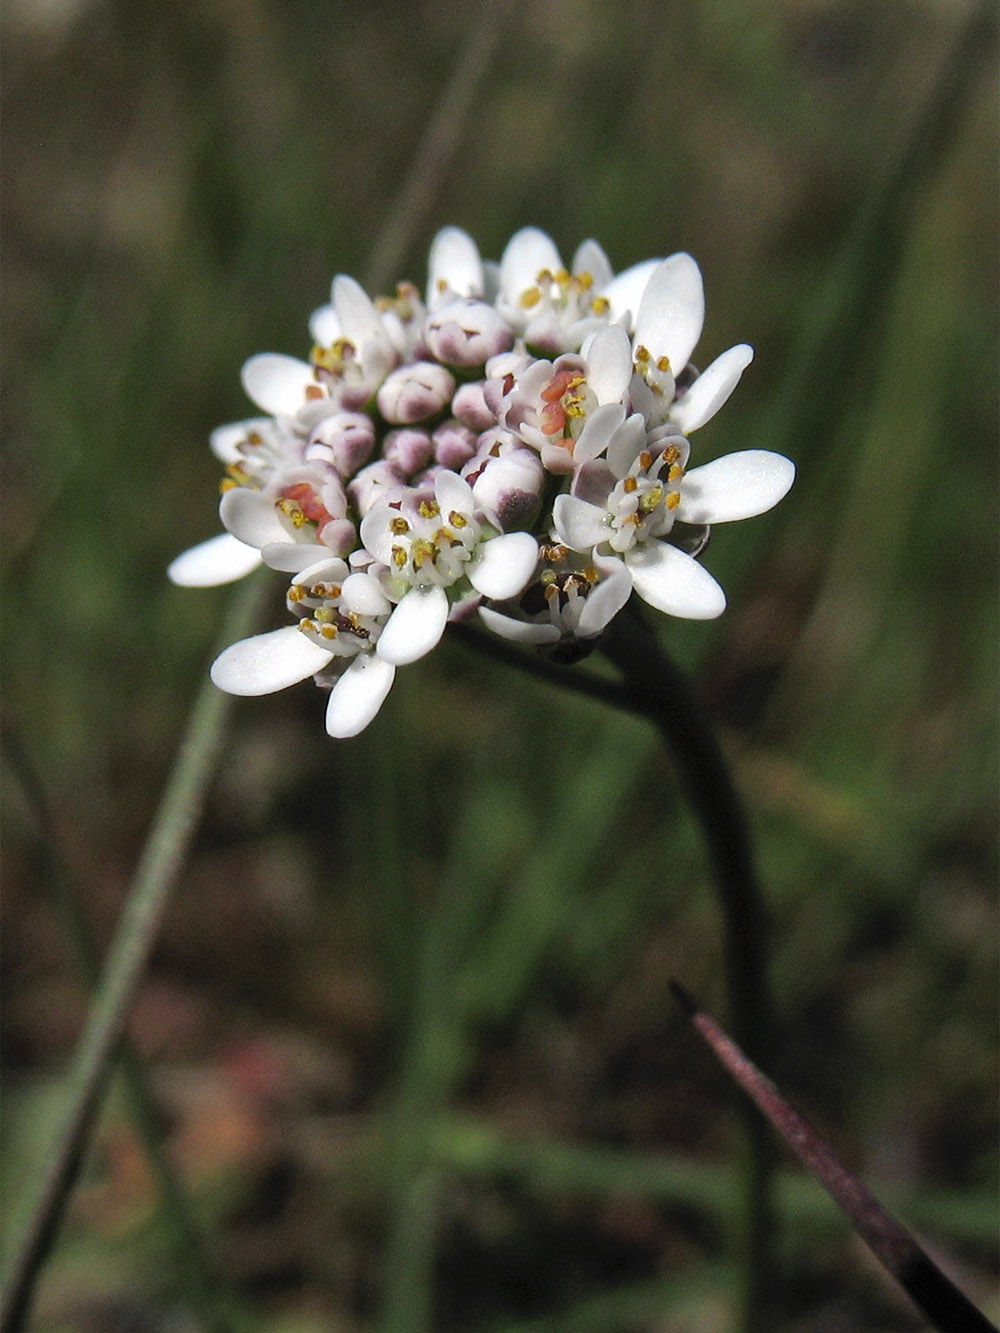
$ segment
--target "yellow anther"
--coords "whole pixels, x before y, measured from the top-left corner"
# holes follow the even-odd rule
[[[599,574],[597,570],[594,566],[588,566],[583,572],[583,574],[589,584],[592,586],[597,584],[599,580]]]
[[[439,507],[435,501],[422,500],[418,507],[418,511],[422,517],[427,518],[437,517],[440,513]]]
[[[568,285],[571,279],[571,274],[564,268],[560,268],[553,276],[554,280],[560,287],[564,287]]]
[[[641,468],[646,471],[652,466],[653,456],[651,452],[647,450],[644,450],[640,452],[638,460]]]
[[[681,501],[681,494],[677,491],[671,491],[667,493],[666,502],[666,507],[671,510],[675,510],[679,505]]]
[[[330,607],[320,607],[315,611],[314,616],[315,621],[323,625],[332,623],[334,619],[334,614]]]
[[[588,270],[576,275],[576,279],[581,290],[586,291],[590,289],[593,285],[594,280],[592,275]]]
[[[538,304],[541,299],[541,293],[538,286],[527,288],[520,296],[520,305],[525,308],[530,308]]]
[[[663,459],[669,465],[677,462],[680,457],[680,450],[674,445],[667,445],[663,451]]]
[[[337,638],[339,632],[336,625],[328,623],[324,623],[320,629],[320,633],[323,638],[327,640],[333,640]]]
[[[300,585],[292,585],[287,594],[287,600],[293,603],[298,603],[305,600],[307,594],[305,589]]]
[[[670,467],[668,474],[668,480],[673,482],[678,481],[683,477],[684,471],[683,467],[679,464],[675,464]]]
[[[252,446],[259,446],[263,443],[263,439],[259,432],[255,431],[248,432],[248,434],[244,442]]]
[[[440,527],[434,534],[434,542],[440,545],[446,544],[451,545],[454,541],[454,534],[448,527]]]
[[[663,488],[659,486],[655,486],[642,497],[639,502],[639,507],[646,513],[651,513],[660,503],[663,497]]]
[[[411,558],[414,569],[418,570],[428,563],[434,563],[438,553],[436,547],[430,542],[426,540],[419,540],[414,542],[411,548]]]
[[[220,493],[223,494],[230,490],[235,488],[239,485],[237,482],[229,478],[223,478],[220,482]]]
[[[446,279],[442,277],[439,277],[436,282],[436,288],[438,292],[444,293],[448,289],[448,285]]]
[[[452,510],[448,516],[448,520],[454,528],[461,529],[468,525],[468,521],[466,517],[457,511]]]
[[[671,364],[669,358],[665,354],[657,359],[656,365],[658,370],[664,373],[667,373],[671,371]]]
[[[311,618],[303,618],[298,624],[299,629],[304,632],[316,632],[316,624]]]
[[[632,494],[637,488],[638,482],[634,476],[626,476],[623,480],[623,489],[626,494]]]
[[[407,553],[404,547],[397,545],[392,547],[392,561],[397,568],[402,569],[405,565],[407,561]]]
[[[410,531],[410,526],[407,520],[401,516],[391,519],[390,530],[396,535],[402,535]]]
[[[638,365],[648,363],[651,358],[651,354],[644,345],[639,345],[635,350],[635,360]]]
[[[318,385],[314,385],[310,384],[305,387],[305,396],[307,400],[315,401],[323,398],[326,396],[322,388]]]
[[[555,572],[551,570],[543,570],[540,576],[540,582],[547,587],[555,582],[557,576]]]
[[[604,296],[599,296],[593,299],[592,308],[594,313],[598,315],[602,315],[608,312],[610,308],[608,300]]]

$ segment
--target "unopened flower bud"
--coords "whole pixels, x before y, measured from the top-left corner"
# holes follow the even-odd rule
[[[433,455],[433,444],[430,436],[426,431],[410,427],[405,427],[387,432],[383,446],[384,458],[396,466],[408,477],[427,466]]]
[[[361,470],[348,485],[346,492],[362,517],[378,502],[389,502],[403,494],[406,489],[406,477],[399,465],[385,459],[379,459]]]
[[[438,414],[448,405],[455,390],[455,380],[447,369],[433,362],[416,362],[398,368],[387,377],[378,391],[377,400],[378,408],[385,420],[393,424],[408,425],[426,420]]]
[[[446,467],[456,471],[476,453],[478,442],[477,433],[454,419],[444,423],[433,432],[434,456],[436,461]]]
[[[545,481],[545,473],[537,452],[521,446],[499,456],[488,455],[473,484],[473,493],[478,507],[497,520],[498,526],[505,531],[518,528],[530,528],[538,508],[539,500]]]
[[[492,306],[482,301],[469,299],[452,302],[432,315],[426,324],[424,337],[427,348],[436,359],[454,366],[481,366],[490,358],[510,349],[514,340],[514,332]]]
[[[369,416],[363,413],[343,411],[323,418],[313,429],[305,453],[306,461],[321,460],[330,463],[343,478],[349,479],[370,459],[375,443],[374,426]]]
[[[476,381],[460,385],[452,401],[452,410],[457,420],[475,431],[483,431],[496,424],[499,416],[486,400],[485,391],[490,381]]]

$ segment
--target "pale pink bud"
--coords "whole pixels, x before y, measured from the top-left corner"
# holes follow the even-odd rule
[[[451,303],[431,316],[425,327],[424,337],[427,348],[435,358],[448,364],[459,366],[481,366],[490,358],[510,349],[514,340],[514,332],[492,306],[484,302],[475,300],[459,300]]]
[[[359,512],[363,516],[378,502],[389,502],[403,495],[406,490],[406,476],[397,464],[385,459],[379,459],[362,469],[347,486],[347,493]]]
[[[453,419],[441,424],[433,433],[434,451],[435,460],[445,467],[456,471],[476,453],[478,441],[476,432]]]
[[[385,379],[377,394],[378,408],[385,420],[393,424],[410,425],[437,415],[448,405],[455,390],[455,380],[448,370],[434,362],[416,362],[396,369]]]
[[[403,427],[387,433],[383,445],[383,457],[397,466],[408,477],[428,465],[433,455],[433,444],[430,436],[426,431],[408,427]]]
[[[369,416],[363,413],[342,411],[324,418],[313,429],[305,453],[306,461],[320,460],[330,463],[343,478],[350,478],[369,460],[375,445],[375,434],[373,424]]]
[[[487,381],[477,381],[460,385],[452,401],[452,410],[457,420],[476,431],[483,431],[496,424],[499,415],[488,405],[485,396]]]
[[[536,452],[521,446],[499,456],[488,455],[472,484],[476,506],[495,519],[504,531],[529,527],[534,518],[545,481],[545,471]]]

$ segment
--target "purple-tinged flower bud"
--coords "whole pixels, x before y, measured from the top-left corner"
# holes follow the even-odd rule
[[[470,299],[452,302],[436,312],[428,319],[424,333],[425,345],[436,359],[447,364],[466,367],[484,365],[489,358],[509,350],[514,342],[514,332],[492,306],[484,302]]]
[[[491,382],[485,381],[478,381],[460,385],[452,401],[452,410],[457,420],[475,431],[483,431],[496,424],[499,414],[486,402],[485,391]]]
[[[378,502],[388,503],[404,494],[407,488],[405,475],[398,465],[386,459],[379,459],[362,469],[347,486],[347,494],[363,517]]]
[[[435,460],[447,468],[457,471],[476,453],[478,441],[476,432],[453,419],[443,423],[433,432],[434,452]]]
[[[540,496],[545,482],[545,471],[536,452],[522,446],[499,456],[488,455],[472,486],[476,504],[504,531],[529,528],[538,510]]]
[[[370,459],[375,443],[374,426],[368,414],[343,411],[326,417],[317,423],[312,432],[305,453],[305,460],[310,461],[319,460],[330,463],[343,478],[349,479]]]
[[[345,517],[331,519],[317,533],[318,539],[338,557],[343,558],[349,555],[356,545],[357,531],[354,524]]]
[[[430,436],[426,431],[410,427],[404,427],[388,432],[383,443],[383,455],[386,460],[394,464],[408,477],[428,465],[433,455],[433,444]]]
[[[455,380],[448,370],[438,364],[423,361],[397,368],[387,377],[378,391],[377,400],[378,408],[385,420],[393,424],[409,425],[426,420],[438,414],[448,405],[455,390]]]

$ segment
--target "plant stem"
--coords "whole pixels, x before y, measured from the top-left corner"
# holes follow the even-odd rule
[[[12,1333],[26,1319],[36,1279],[56,1233],[117,1052],[128,1013],[152,950],[166,903],[181,868],[225,739],[230,700],[206,678],[196,701],[127,898],[68,1077],[67,1105],[46,1158],[47,1166],[34,1183],[23,1229],[6,1277],[3,1306],[0,1310],[0,1333]],[[220,638],[227,644],[247,634],[257,618],[265,582],[251,577],[233,598]]]
[[[702,829],[713,866],[723,920],[724,963],[732,1024],[742,1043],[760,1060],[767,1062],[772,1046],[773,1020],[765,963],[766,918],[745,814],[713,725],[685,676],[667,657],[633,601],[613,622],[601,650],[622,674],[629,708],[644,715],[658,728],[677,768],[681,786]],[[751,1106],[743,1104],[745,1206],[742,1251],[742,1327],[748,1330],[766,1326],[765,1312],[773,1294],[771,1254],[773,1150],[764,1120]]]
[[[789,1105],[777,1088],[676,982],[672,983],[673,992],[694,1026],[735,1082],[745,1091],[793,1151],[839,1205],[873,1253],[940,1333],[998,1333],[995,1327],[936,1266],[912,1235],[884,1210],[862,1181],[844,1167],[825,1140]]]

